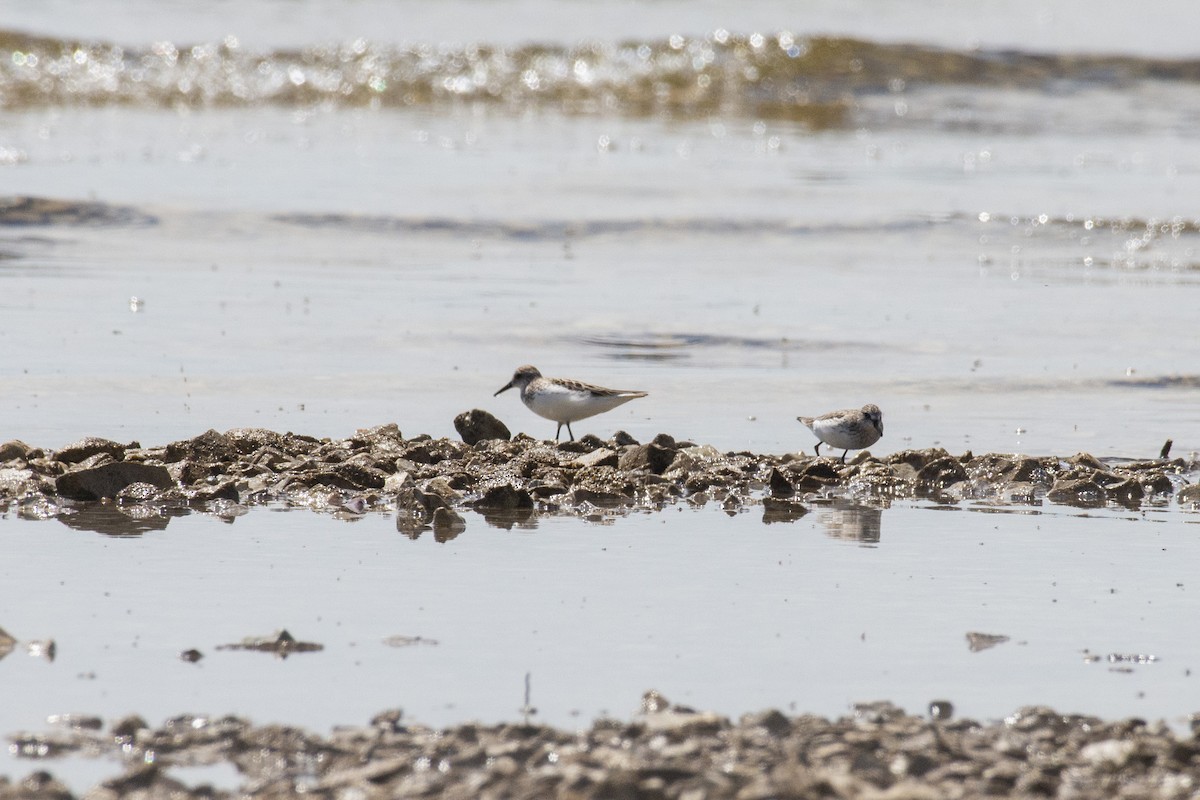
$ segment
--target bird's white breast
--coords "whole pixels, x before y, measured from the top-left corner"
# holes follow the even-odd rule
[[[587,391],[572,389],[550,381],[538,381],[526,388],[522,393],[522,399],[529,409],[540,416],[561,423],[572,422],[590,417],[616,407],[638,396],[634,394],[597,395]]]

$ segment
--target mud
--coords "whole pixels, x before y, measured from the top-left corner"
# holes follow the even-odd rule
[[[1169,506],[1200,507],[1199,465],[1194,459],[1100,460],[1084,452],[1070,457],[951,453],[939,448],[905,450],[877,458],[864,450],[843,465],[837,458],[794,453],[780,455],[730,452],[661,434],[645,444],[620,431],[607,441],[588,435],[577,441],[556,443],[528,438],[477,438],[488,430],[508,434],[502,423],[477,410],[460,416],[468,443],[420,435],[406,438],[394,423],[362,430],[343,440],[249,428],[206,432],[194,438],[151,447],[90,437],[53,452],[13,440],[0,445],[0,508],[25,518],[58,518],[68,525],[118,536],[164,529],[172,516],[203,512],[231,520],[256,505],[281,504],[352,518],[373,511],[396,511],[398,529],[413,537],[431,529],[438,538],[452,538],[465,528],[463,509],[474,509],[493,525],[510,528],[545,514],[573,515],[591,519],[657,510],[683,503],[698,507],[713,504],[729,514],[760,512],[765,523],[789,522],[804,516],[810,504],[845,498],[867,508],[884,508],[896,500],[919,498],[942,504],[971,503],[1037,507],[1053,503],[1081,508]]]
[[[1200,740],[1195,731],[1182,735],[1138,719],[1108,721],[1029,706],[997,721],[954,720],[950,703],[933,701],[928,718],[910,715],[887,703],[865,704],[840,719],[787,715],[774,710],[750,714],[735,722],[717,715],[671,705],[660,693],[650,691],[632,721],[600,719],[584,730],[570,731],[530,724],[466,725],[439,730],[406,723],[400,710],[380,712],[367,726],[340,728],[327,737],[277,725],[256,726],[243,718],[180,716],[155,729],[137,716],[106,723],[95,717],[75,715],[51,719],[48,731],[10,736],[11,748],[24,757],[41,760],[72,754],[109,758],[124,765],[123,773],[88,790],[83,797],[274,798],[278,797],[605,798],[739,798],[954,798],[969,797],[1192,798],[1200,779]],[[38,770],[19,780],[0,779],[0,798],[73,797],[48,771]],[[171,767],[228,764],[236,769],[238,786],[187,785],[171,775]]]

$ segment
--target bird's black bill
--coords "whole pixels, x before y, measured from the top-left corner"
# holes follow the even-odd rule
[[[513,387],[513,382],[510,382],[495,392],[493,396],[497,396],[501,393]]]

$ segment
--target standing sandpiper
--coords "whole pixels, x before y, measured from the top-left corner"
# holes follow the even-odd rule
[[[841,460],[843,464],[849,449],[859,450],[870,446],[880,439],[883,433],[882,412],[875,404],[868,404],[859,409],[850,409],[831,412],[814,418],[801,416],[796,418],[816,434],[819,441],[814,449],[817,457],[822,443],[844,450]]]
[[[608,411],[630,400],[647,396],[647,392],[610,389],[574,380],[543,377],[538,369],[526,364],[516,370],[511,381],[496,392],[494,396],[514,387],[519,388],[522,401],[534,413],[558,423],[555,440],[558,441],[562,426],[566,425],[572,442],[574,438],[570,423]]]

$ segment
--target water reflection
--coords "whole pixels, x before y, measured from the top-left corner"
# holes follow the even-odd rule
[[[143,506],[133,506],[125,508],[104,504],[90,504],[81,506],[70,512],[64,511],[55,518],[61,523],[75,530],[95,532],[114,537],[135,537],[149,532],[165,530],[170,522],[171,516]]]
[[[882,509],[869,506],[842,498],[835,498],[822,508],[817,517],[817,521],[831,538],[857,542],[863,545],[874,545],[880,543],[881,535]]]

